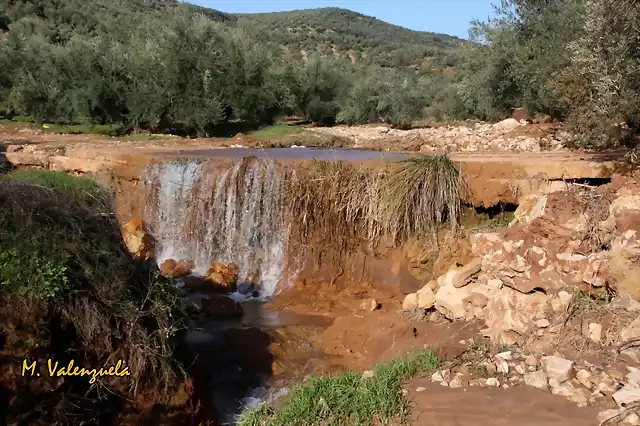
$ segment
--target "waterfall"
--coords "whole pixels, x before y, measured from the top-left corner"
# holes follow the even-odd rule
[[[286,171],[272,161],[246,157],[229,166],[220,162],[192,161],[171,161],[153,164],[147,167],[142,178],[147,199],[145,219],[158,243],[156,257],[159,264],[168,259],[193,261],[195,275],[204,275],[213,263],[225,264],[234,263],[238,266],[238,281],[240,290],[260,275],[257,283],[262,297],[274,295],[287,267],[287,243],[289,235],[289,223],[284,201],[284,190]]]

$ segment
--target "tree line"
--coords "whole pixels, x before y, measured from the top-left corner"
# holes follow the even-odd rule
[[[230,105],[234,118],[257,125],[269,123],[281,115],[298,115],[318,124],[385,122],[400,127],[409,127],[416,119],[428,117],[435,121],[466,119],[496,120],[504,117],[508,108],[521,107],[565,121],[582,135],[582,145],[605,147],[637,132],[640,121],[640,4],[631,0],[502,0],[491,20],[472,22],[469,43],[465,43],[453,53],[459,60],[452,70],[435,63],[419,70],[407,66],[387,67],[368,60],[352,62],[351,57],[311,51],[304,59],[298,49],[287,48],[269,36],[268,30],[243,17],[237,18],[170,1],[137,2],[96,0],[79,4],[78,9],[101,19],[79,20],[76,13],[63,8],[61,0],[34,1],[0,0],[9,4],[0,19],[0,69],[9,71],[0,73],[0,102],[40,121],[87,123],[121,123],[131,129],[176,130],[202,135],[209,134],[225,120]],[[37,3],[50,5],[25,11],[24,7]]]

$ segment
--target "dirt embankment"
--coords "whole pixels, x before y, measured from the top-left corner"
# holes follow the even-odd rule
[[[189,150],[231,147],[243,147],[266,148],[300,146],[323,148],[353,148],[384,151],[418,151],[426,153],[463,152],[505,153],[559,152],[568,152],[574,137],[557,124],[529,124],[510,119],[497,123],[463,123],[408,130],[398,130],[383,126],[368,125],[360,126],[306,127],[301,130],[296,127],[277,135],[249,136],[240,133],[231,138],[185,138],[168,135],[149,135],[145,134],[120,137],[112,137],[100,135],[57,134],[22,126],[0,127],[0,140],[6,144],[17,145],[35,144],[52,146],[89,145],[102,149],[131,150],[147,149],[154,150]]]
[[[597,189],[562,182],[562,189],[554,183],[565,178],[611,178],[614,173],[599,161],[583,162],[580,154],[551,153],[532,160],[528,154],[499,154],[479,159],[472,154],[460,154],[472,159],[466,166],[475,179],[476,191],[488,205],[508,199],[521,204],[512,226],[492,232],[470,232],[466,239],[446,240],[428,250],[408,244],[401,248],[383,247],[374,251],[358,250],[341,258],[340,263],[320,262],[310,255],[299,281],[271,304],[274,308],[330,316],[331,326],[286,326],[273,333],[258,372],[269,374],[282,385],[314,372],[334,372],[346,366],[363,370],[419,347],[433,347],[448,364],[437,376],[418,379],[405,385],[409,397],[414,398],[416,425],[428,410],[440,410],[439,425],[456,423],[496,424],[481,405],[499,392],[526,385],[548,395],[541,397],[548,411],[528,411],[520,405],[533,395],[524,388],[502,399],[504,410],[511,410],[516,417],[530,414],[532,419],[593,425],[598,410],[622,405],[619,382],[626,386],[626,394],[636,392],[637,382],[628,376],[640,357],[634,348],[625,346],[637,336],[631,313],[637,312],[634,262],[637,257],[638,185],[631,180],[617,181]],[[114,145],[86,140],[57,149],[63,138],[48,141],[44,136],[39,145],[16,145],[7,155],[23,165],[100,175],[114,182],[119,192],[120,216],[129,220],[141,207],[139,177],[150,156],[140,150],[183,149],[176,141]],[[473,386],[468,406],[454,415],[439,396],[433,396],[433,383],[453,395]],[[541,179],[546,188],[528,186],[528,191],[513,191],[513,182]],[[598,407],[577,412],[567,408],[567,398],[571,404]],[[506,155],[516,167],[506,171],[504,162],[495,159]],[[489,181],[501,182],[501,190],[490,189]],[[538,172],[552,171],[553,176],[535,177]],[[232,340],[241,348],[242,335]],[[211,143],[203,141],[201,148],[211,149]],[[146,244],[141,237],[136,251]],[[558,160],[549,163],[544,156]],[[575,160],[569,168],[566,160]]]
[[[472,232],[470,256],[436,274],[416,293],[399,296],[401,286],[390,287],[374,277],[368,282],[314,283],[302,280],[271,303],[275,307],[303,312],[317,312],[334,318],[333,325],[322,331],[321,350],[343,365],[362,370],[424,346],[435,348],[446,362],[444,368],[432,376],[416,379],[404,385],[414,408],[414,424],[436,424],[496,424],[495,408],[505,413],[501,424],[512,422],[588,425],[622,420],[635,425],[635,408],[640,400],[640,355],[637,313],[640,309],[640,288],[637,284],[640,240],[640,184],[632,178],[617,178],[610,184],[598,187],[578,185],[567,190],[528,198],[516,212],[515,219],[507,228]]]

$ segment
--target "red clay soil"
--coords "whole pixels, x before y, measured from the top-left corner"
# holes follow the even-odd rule
[[[522,386],[508,389],[482,388],[477,387],[452,389],[431,382],[427,376],[413,380],[405,386],[409,392],[407,396],[412,406],[412,424],[416,426],[527,426],[580,426],[597,425],[598,408],[594,407],[581,408],[562,397],[549,394],[531,387]],[[425,389],[419,392],[415,390],[421,387]]]
[[[294,288],[286,292],[271,305],[299,312],[318,312],[334,318],[333,324],[326,328],[305,329],[306,340],[324,354],[316,359],[314,374],[333,373],[345,368],[361,371],[372,369],[376,364],[387,362],[418,349],[429,348],[435,351],[443,362],[452,361],[469,348],[469,338],[479,338],[480,323],[450,322],[446,321],[436,322],[409,317],[401,313],[401,302],[396,294],[383,288],[375,289],[366,284],[353,284],[342,290],[328,285],[320,286],[317,290],[307,289],[303,292]],[[517,424],[527,426],[576,426],[595,425],[599,407],[579,408],[564,398],[524,386],[507,389],[491,389],[472,387],[453,389],[432,383],[428,375],[410,381],[403,386],[407,390],[412,409],[412,424],[419,426],[509,426]],[[288,369],[307,360],[300,354],[299,345],[288,345],[276,353],[276,364],[287,365]],[[373,300],[378,304],[377,309],[369,310]],[[415,391],[422,386],[425,390]]]

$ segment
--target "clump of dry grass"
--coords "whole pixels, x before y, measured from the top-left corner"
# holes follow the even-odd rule
[[[358,237],[358,231],[364,221],[366,227],[370,227],[372,231],[376,229],[375,216],[375,208],[371,203],[376,197],[370,193],[365,198],[366,190],[375,191],[375,189],[367,188],[367,184],[371,179],[371,173],[362,169],[358,169],[344,162],[333,162],[315,161],[304,170],[299,169],[293,172],[287,186],[286,196],[290,210],[290,214],[294,221],[295,233],[300,241],[307,242],[315,235],[322,237],[324,247],[340,252],[348,246],[350,241]]]
[[[384,195],[381,199],[382,209],[382,221],[386,229],[395,240],[404,240],[411,237],[421,239],[433,236],[438,226],[447,220],[452,228],[457,229],[461,214],[461,201],[464,195],[464,183],[458,167],[446,156],[426,156],[412,158],[402,162],[393,168],[385,185]]]
[[[450,159],[440,156],[426,156],[378,167],[357,166],[346,162],[332,162],[316,161],[305,169],[298,169],[287,185],[287,198],[290,202],[292,218],[300,223],[299,235],[304,242],[314,233],[327,239],[328,244],[340,250],[353,246],[357,241],[366,241],[375,244],[385,235],[399,241],[411,238],[422,239],[434,237],[439,227],[447,221],[455,231],[459,224],[462,200],[465,195],[465,186],[460,171]]]

